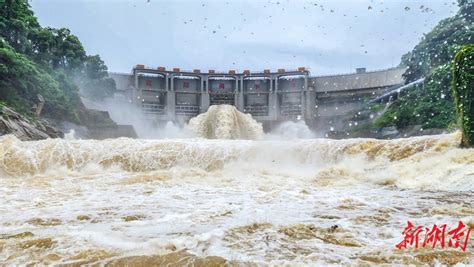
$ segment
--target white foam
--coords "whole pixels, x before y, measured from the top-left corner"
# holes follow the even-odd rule
[[[403,264],[394,248],[408,219],[426,227],[443,223],[453,226],[460,220],[473,221],[474,149],[458,149],[459,134],[444,135],[383,141],[368,139],[333,140],[323,139],[259,140],[217,140],[197,139],[141,140],[125,138],[102,140],[73,140],[51,139],[25,143],[12,136],[4,136],[0,142],[0,234],[10,235],[29,230],[35,235],[31,238],[2,240],[0,257],[5,265],[22,265],[29,262],[39,262],[46,265],[71,262],[71,258],[83,251],[103,250],[120,256],[168,253],[172,247],[200,256],[220,256],[227,259],[273,265],[354,264],[354,255],[382,254],[394,264]],[[290,227],[295,224],[314,225],[325,229],[339,224],[349,237],[362,245],[358,247],[337,245],[317,238],[292,239],[281,231],[281,227]],[[19,243],[37,238],[51,238],[55,243],[51,248],[19,250]],[[60,223],[46,226],[34,225],[29,221],[37,219],[58,219]],[[235,228],[255,224],[267,224],[264,229],[235,232]],[[60,260],[47,260],[52,253],[59,255]],[[411,257],[414,251],[403,251],[404,256]],[[87,215],[90,219],[78,220],[79,215]],[[135,216],[136,220],[125,221],[126,216]]]
[[[279,125],[268,134],[266,136],[267,139],[277,140],[280,139],[286,140],[301,139],[309,139],[316,138],[316,134],[312,131],[309,128],[306,124],[304,120],[300,120],[295,122],[291,121],[284,122]]]

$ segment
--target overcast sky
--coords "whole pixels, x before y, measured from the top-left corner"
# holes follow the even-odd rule
[[[455,1],[371,0],[291,1],[286,0],[270,1],[191,1],[121,0],[30,0],[31,4],[42,26],[67,27],[80,38],[88,54],[99,54],[108,66],[110,71],[129,72],[135,64],[144,64],[151,67],[164,66],[168,68],[177,67],[189,70],[196,68],[223,70],[235,69],[239,70],[248,69],[255,70],[285,68],[309,67],[313,75],[353,72],[356,67],[366,67],[370,70],[387,68],[398,65],[401,55],[411,50],[423,34],[433,28],[439,20],[454,15],[458,9]]]

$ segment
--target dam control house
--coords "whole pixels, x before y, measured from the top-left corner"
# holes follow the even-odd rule
[[[191,118],[207,111],[210,105],[228,104],[235,106],[239,111],[250,114],[258,121],[263,123],[264,127],[270,127],[275,124],[283,121],[304,119],[309,126],[316,127],[333,123],[339,116],[343,116],[360,107],[366,101],[381,95],[405,84],[402,75],[406,68],[395,68],[378,71],[368,72],[363,68],[357,69],[355,73],[323,76],[311,76],[307,68],[303,67],[294,70],[280,69],[274,71],[267,69],[260,71],[245,70],[241,72],[230,70],[226,72],[220,72],[213,70],[202,71],[198,69],[188,71],[178,68],[168,69],[164,67],[152,68],[139,64],[134,67],[130,74],[118,73],[109,73],[116,83],[119,94],[122,98],[141,108],[144,114],[152,120],[161,121],[167,121],[186,122]]]

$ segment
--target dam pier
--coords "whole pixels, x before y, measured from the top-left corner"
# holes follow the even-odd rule
[[[118,92],[116,96],[141,108],[144,116],[153,121],[159,122],[172,121],[183,123],[187,122],[191,118],[207,111],[211,105],[227,104],[235,106],[241,112],[250,114],[267,129],[282,122],[292,120],[305,120],[310,128],[340,128],[341,121],[353,111],[357,110],[366,102],[403,85],[404,81],[402,75],[406,68],[394,68],[376,71],[368,71],[364,68],[358,68],[355,73],[321,76],[312,76],[307,68],[303,67],[294,70],[280,69],[274,71],[267,69],[260,71],[245,70],[241,72],[234,70],[223,72],[212,70],[203,71],[196,69],[189,71],[178,68],[167,69],[163,67],[154,68],[138,64],[132,69],[131,73],[108,73],[116,82]]]

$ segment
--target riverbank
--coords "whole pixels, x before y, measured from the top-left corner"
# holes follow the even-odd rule
[[[119,125],[112,122],[107,112],[86,109],[83,116],[83,121],[89,122],[85,125],[79,125],[66,121],[50,119],[30,118],[17,112],[6,106],[0,106],[0,136],[11,134],[22,141],[30,141],[41,140],[51,138],[64,138],[65,134],[73,130],[76,138],[89,139],[101,139],[125,137],[133,138],[137,138],[137,134],[131,125]],[[113,123],[106,124],[101,123],[106,118]]]
[[[39,140],[50,138],[64,138],[64,133],[60,130],[46,121],[38,119],[29,119],[23,116],[11,109],[3,105],[0,109],[0,135],[12,134],[22,141],[26,141]]]

